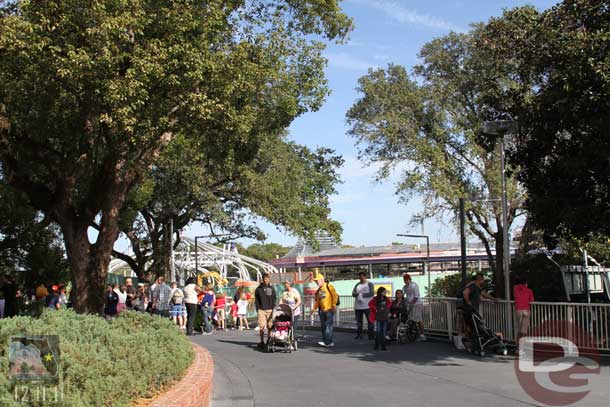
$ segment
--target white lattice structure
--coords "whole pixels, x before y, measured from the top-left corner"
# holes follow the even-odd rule
[[[182,283],[189,277],[196,276],[197,272],[215,271],[219,273],[223,279],[234,278],[250,281],[254,274],[258,281],[264,273],[272,274],[281,272],[272,265],[240,254],[233,244],[226,244],[221,247],[199,241],[195,250],[195,240],[184,236],[174,252],[174,265],[176,272],[176,279]],[[109,268],[109,273],[120,275],[126,277],[136,277],[127,263],[119,259],[112,259]]]

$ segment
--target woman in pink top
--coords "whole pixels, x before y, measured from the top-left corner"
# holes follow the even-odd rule
[[[519,339],[528,334],[530,315],[530,305],[534,300],[534,296],[532,290],[528,287],[527,280],[522,277],[518,277],[516,283],[513,289],[513,293],[515,304],[518,334],[517,337],[517,346],[519,346]]]

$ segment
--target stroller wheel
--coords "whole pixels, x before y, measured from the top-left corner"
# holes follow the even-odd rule
[[[296,352],[298,349],[298,341],[296,340],[294,340],[293,347]]]
[[[269,353],[274,353],[274,347],[272,342],[270,340],[267,345],[267,349]]]

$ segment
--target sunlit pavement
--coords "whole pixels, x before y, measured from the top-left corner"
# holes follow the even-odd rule
[[[293,407],[310,406],[436,406],[443,407],[534,406],[541,405],[527,395],[518,382],[512,357],[490,356],[482,358],[455,351],[449,344],[437,341],[403,345],[392,343],[388,352],[374,352],[372,341],[353,339],[354,334],[336,333],[336,348],[326,349],[318,346],[319,335],[315,331],[307,332],[307,341],[301,341],[297,352],[271,354],[257,350],[258,331],[227,331],[208,336],[192,336],[192,340],[205,347],[211,352],[215,362],[213,407],[241,406],[289,406]],[[605,362],[601,374],[591,377],[591,394],[574,406],[607,406],[610,399],[610,369]]]

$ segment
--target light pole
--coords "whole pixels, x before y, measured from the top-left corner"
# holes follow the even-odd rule
[[[517,133],[518,127],[517,122],[509,120],[501,120],[497,121],[484,121],[483,132],[487,134],[498,136],[500,140],[501,178],[502,190],[502,218],[503,240],[503,256],[502,260],[504,275],[504,279],[505,299],[510,300],[510,248],[508,228],[508,204],[506,179],[505,156],[505,134]]]
[[[466,287],[467,281],[467,250],[466,245],[465,222],[465,207],[464,198],[459,198],[460,222],[460,234],[461,256],[461,272],[462,288]]]
[[[426,246],[427,250],[426,261],[424,264],[424,271],[426,275],[427,273],[428,283],[427,295],[430,296],[431,285],[431,281],[429,269],[430,250],[429,241],[429,237],[428,235],[406,234],[397,234],[397,236],[402,237],[421,238],[425,238],[426,240]]]

